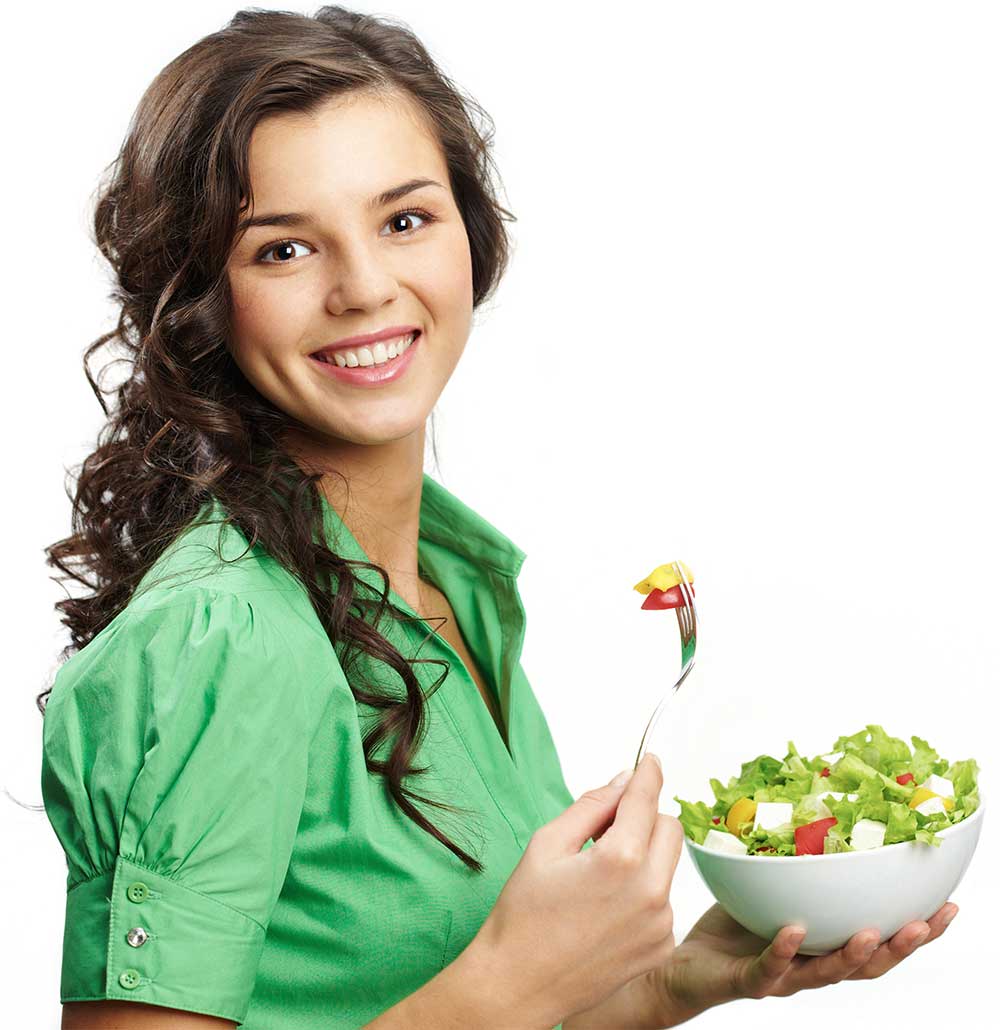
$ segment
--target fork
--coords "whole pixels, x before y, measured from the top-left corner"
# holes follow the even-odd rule
[[[698,620],[693,592],[681,566],[677,561],[670,564],[679,579],[678,585],[684,600],[683,604],[674,609],[679,627],[681,642],[681,673],[670,692],[665,695],[653,713],[645,729],[633,769],[637,768],[645,752],[645,746],[669,699],[675,694],[694,668],[697,639]]]

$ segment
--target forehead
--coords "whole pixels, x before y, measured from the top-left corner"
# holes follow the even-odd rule
[[[249,167],[256,211],[275,209],[318,210],[364,205],[373,194],[404,179],[425,177],[448,182],[445,158],[416,101],[398,94],[381,97],[356,94],[333,100],[311,114],[285,113],[267,118],[255,127],[249,146]]]

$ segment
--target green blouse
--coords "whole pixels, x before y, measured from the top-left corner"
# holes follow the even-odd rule
[[[398,809],[379,775],[367,772],[361,740],[380,713],[354,699],[348,683],[358,677],[402,697],[403,686],[393,669],[362,654],[345,672],[300,583],[232,526],[220,527],[221,505],[213,500],[151,568],[123,612],[59,668],[44,717],[41,785],[47,816],[66,855],[68,869],[60,1000],[132,1000],[228,1018],[251,1030],[358,1028],[413,992],[458,956],[476,934],[535,830],[572,804],[549,729],[520,663],[526,618],[516,583],[525,552],[426,473],[423,478],[418,552],[420,569],[449,599],[465,642],[499,701],[509,750],[458,653],[394,591],[389,596],[403,617],[386,617],[379,628],[406,657],[444,658],[452,667],[442,686],[426,700],[424,737],[411,762],[429,770],[406,781],[415,792],[463,809],[455,813],[414,802],[444,833],[485,864],[478,875]],[[335,510],[324,499],[326,539],[344,558],[368,559]],[[426,692],[444,667],[418,661],[413,669]],[[353,569],[378,590],[381,580],[372,569]],[[375,757],[386,757],[392,741],[382,743]]]

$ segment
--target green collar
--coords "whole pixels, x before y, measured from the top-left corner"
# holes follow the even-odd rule
[[[431,541],[460,555],[475,564],[485,565],[506,576],[517,577],[526,556],[525,552],[508,537],[425,472],[422,485],[419,521],[419,539]],[[341,557],[367,561],[368,557],[337,512],[320,491],[324,509],[324,527],[328,539]]]

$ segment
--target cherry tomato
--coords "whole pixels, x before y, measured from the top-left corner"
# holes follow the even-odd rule
[[[824,841],[829,829],[838,821],[834,816],[817,820],[794,829],[795,849],[795,855],[816,854],[823,854]]]
[[[680,586],[675,586],[665,591],[654,588],[647,594],[641,608],[649,610],[660,610],[681,607],[686,604]],[[687,584],[692,596],[696,596],[694,584]]]

